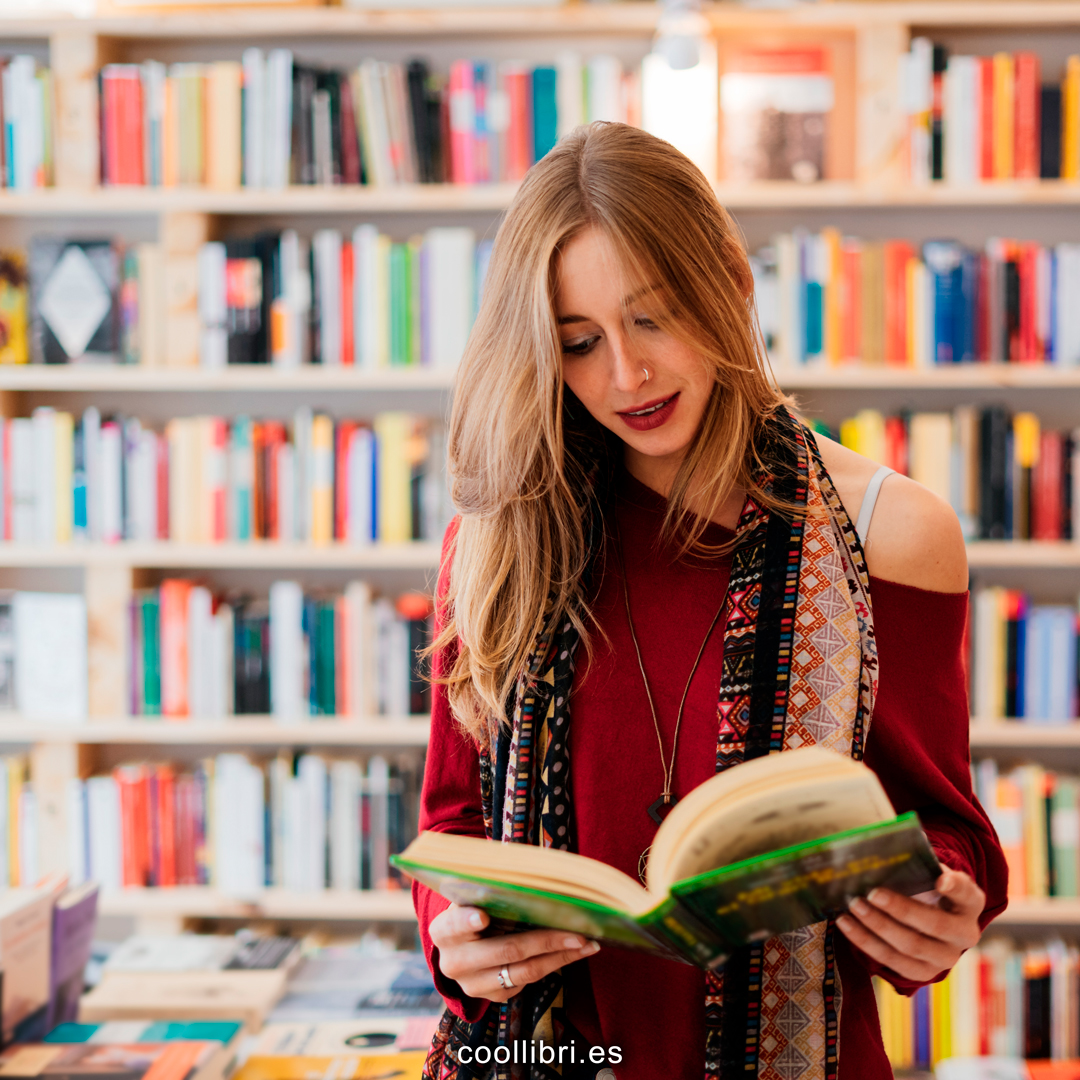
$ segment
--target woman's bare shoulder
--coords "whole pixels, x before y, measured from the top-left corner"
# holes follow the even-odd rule
[[[946,502],[925,487],[902,475],[894,474],[886,479],[880,490],[871,524],[864,544],[869,572],[875,577],[936,592],[963,592],[968,586],[968,570],[963,535],[955,512]],[[818,434],[816,438],[823,461],[849,514],[856,520],[869,482],[879,467],[877,463]]]

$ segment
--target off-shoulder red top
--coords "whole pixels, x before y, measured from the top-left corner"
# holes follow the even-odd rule
[[[1006,906],[1006,867],[995,833],[971,789],[968,740],[969,717],[963,648],[968,593],[936,593],[871,577],[870,589],[880,667],[879,687],[864,760],[876,772],[898,813],[916,809],[943,864],[969,873],[987,894],[983,926]],[[657,737],[630,635],[616,556],[609,550],[594,609],[598,627],[591,659],[581,655],[574,685],[570,753],[577,850],[636,877],[640,852],[650,843],[656,827],[645,811],[664,787]],[[593,1045],[621,1046],[623,1060],[614,1070],[619,1080],[654,1080],[658,1077],[700,1078],[704,1070],[704,973],[697,968],[614,948],[564,968],[567,1016]],[[666,500],[624,472],[614,505],[622,540],[632,614],[667,753],[671,748],[679,700],[706,631],[726,592],[729,559],[676,558],[657,546]],[[454,725],[443,690],[436,688],[419,827],[483,836],[477,749]],[[870,977],[877,967],[837,934],[841,997],[839,1075],[867,1080],[891,1080],[892,1073],[884,1053]],[[714,774],[716,713],[722,654],[721,634],[714,630],[692,682],[679,735],[673,789],[681,797]],[[439,989],[454,1013],[477,1020],[488,1003],[465,995],[457,983],[442,976],[426,927],[448,901],[414,882],[413,892],[424,949]],[[705,538],[717,542],[731,536],[729,531],[711,524]],[[893,976],[890,980],[906,993],[917,985]]]

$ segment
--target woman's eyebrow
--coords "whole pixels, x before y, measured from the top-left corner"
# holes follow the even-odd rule
[[[631,305],[643,296],[660,288],[660,284],[653,284],[644,287],[624,297],[620,305],[625,308]],[[568,314],[557,318],[557,325],[565,325],[574,323],[592,321],[586,317],[580,315]]]

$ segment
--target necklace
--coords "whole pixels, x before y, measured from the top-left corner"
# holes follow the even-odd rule
[[[678,799],[671,791],[677,744],[684,708],[692,680],[700,663],[706,646],[725,606],[723,602],[713,618],[702,642],[685,686],[679,706],[673,739],[670,761],[666,759],[656,708],[644,667],[640,648],[631,614],[627,577],[622,549],[621,532],[616,521],[616,539],[626,614],[657,737],[661,763],[664,773],[664,788],[660,795],[648,808],[647,813],[659,825]],[[644,884],[645,878],[645,868],[651,843],[639,856],[638,875]]]

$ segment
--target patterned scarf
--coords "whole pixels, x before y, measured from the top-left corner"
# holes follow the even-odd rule
[[[860,542],[807,429],[783,410],[766,427],[761,457],[775,466],[764,487],[783,502],[808,512],[781,516],[748,497],[737,525],[729,584],[721,621],[724,645],[718,707],[717,772],[757,757],[815,743],[861,760],[877,684],[877,665],[867,572]],[[736,950],[720,972],[706,974],[704,1080],[836,1080],[841,990],[835,959],[833,922],[827,921]],[[488,838],[574,850],[569,775],[569,700],[578,635],[564,615],[553,619],[535,646],[496,742],[480,754],[482,799]],[[498,1080],[576,1080],[596,1073],[538,1064],[463,1065],[457,1058],[461,1046],[497,1048],[524,1037],[556,1046],[576,1041],[578,1063],[587,1044],[565,1016],[561,971],[522,988],[508,1003],[492,1003],[480,1020],[469,1024],[445,1010],[423,1072],[424,1080],[473,1080],[493,1075]]]

